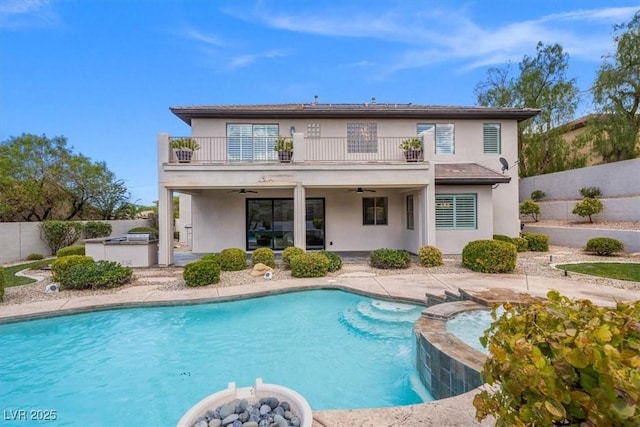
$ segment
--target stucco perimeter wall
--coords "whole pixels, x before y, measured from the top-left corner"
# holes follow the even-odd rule
[[[9,263],[25,259],[29,255],[35,253],[45,255],[51,255],[51,250],[45,241],[40,238],[40,222],[15,222],[13,223],[0,223],[0,264]],[[142,219],[140,220],[131,220],[103,221],[112,225],[112,236],[125,234],[131,228],[151,225],[150,221]]]
[[[581,248],[584,247],[589,239],[597,237],[606,237],[613,238],[623,243],[625,252],[640,252],[640,230],[625,230],[569,227],[549,227],[526,224],[523,230],[524,232],[537,233],[548,235],[550,240],[550,244],[554,245]]]
[[[577,201],[582,199],[579,190],[584,187],[599,187],[603,195],[602,200],[605,207],[604,212],[595,216],[593,221],[640,221],[640,159],[634,159],[619,162],[524,178],[520,180],[520,202],[528,199],[534,190],[541,190],[546,193],[545,197],[539,202],[541,210],[540,219],[577,221],[582,218],[571,213]]]

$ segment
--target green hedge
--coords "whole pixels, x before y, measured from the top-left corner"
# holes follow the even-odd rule
[[[547,235],[535,233],[523,233],[521,236],[527,240],[528,250],[535,252],[547,252],[549,249],[549,238]]]
[[[4,268],[2,267],[0,267],[0,302],[3,301],[4,295],[5,285],[5,281]]]
[[[517,249],[517,252],[524,252],[528,251],[528,240],[522,237],[516,237],[512,239]]]
[[[617,252],[623,251],[624,249],[623,243],[615,239],[611,238],[603,237],[593,238],[588,241],[584,249],[587,252],[595,253],[601,256],[607,256]]]
[[[261,247],[253,250],[252,255],[252,265],[254,266],[259,263],[264,264],[272,268],[276,267],[275,259],[275,255],[272,249],[265,247]]]
[[[220,251],[220,265],[222,271],[236,271],[245,270],[247,262],[246,252],[239,248],[228,248]]]
[[[112,232],[112,225],[106,222],[96,221],[89,221],[84,224],[83,230],[85,238],[90,239],[95,238],[106,237],[110,236]]]
[[[218,283],[220,279],[220,274],[221,270],[220,265],[215,258],[211,257],[206,258],[202,258],[186,265],[184,269],[183,275],[186,285],[192,287],[209,285]]]
[[[333,252],[327,251],[323,251],[319,252],[322,253],[327,258],[329,262],[328,267],[328,271],[330,272],[334,272],[338,271],[342,268],[343,264],[341,257]]]
[[[411,256],[410,253],[404,250],[394,249],[383,248],[375,250],[370,253],[370,265],[376,268],[385,269],[401,269],[408,268],[411,260]]]
[[[319,252],[313,252],[309,253],[305,253],[299,254],[290,258],[291,274],[294,277],[304,278],[315,277],[321,277],[326,276],[327,272],[328,272],[329,262],[328,258],[323,254]]]
[[[508,236],[499,234],[494,234],[493,237],[493,239],[510,243],[515,244],[512,238]]]
[[[85,255],[85,246],[83,245],[71,245],[73,246],[69,246],[59,249],[56,253],[56,257],[60,258],[72,255]]]
[[[52,279],[54,281],[60,281],[60,277],[65,271],[70,269],[78,265],[86,265],[93,264],[94,262],[93,258],[88,256],[80,255],[71,255],[56,259],[56,260],[51,263]]]
[[[292,246],[284,249],[282,253],[282,263],[284,268],[286,269],[290,269],[291,267],[290,261],[292,257],[305,253],[305,250],[301,248]]]
[[[462,255],[462,262],[464,266],[478,272],[491,273],[504,273],[511,272],[515,269],[517,257],[517,251],[515,245],[497,240],[479,240],[470,242],[463,248]]]
[[[130,282],[133,273],[130,268],[121,266],[118,262],[101,260],[96,262],[77,264],[59,273],[59,281],[61,289],[96,289],[113,288],[118,287]],[[70,258],[66,257],[62,260]]]
[[[441,251],[436,247],[427,245],[420,247],[418,251],[418,255],[421,265],[425,267],[433,267],[443,265],[443,257]]]

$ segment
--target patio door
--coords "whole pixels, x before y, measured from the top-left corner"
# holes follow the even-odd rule
[[[246,250],[253,250],[263,246],[276,250],[281,250],[294,244],[294,213],[293,198],[276,198],[274,199],[246,199]],[[306,199],[306,241],[307,249],[324,249],[325,240],[324,209],[324,199]]]

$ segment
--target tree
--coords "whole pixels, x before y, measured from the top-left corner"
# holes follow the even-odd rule
[[[519,207],[519,211],[520,215],[529,215],[536,222],[538,222],[538,216],[541,212],[539,204],[533,200],[526,200],[521,203]]]
[[[569,121],[573,118],[579,99],[575,79],[568,79],[566,75],[569,57],[559,44],[545,45],[540,42],[537,46],[535,57],[525,56],[519,66],[519,75],[510,77],[511,65],[501,68],[489,69],[487,80],[476,85],[475,91],[479,105],[497,107],[537,108],[541,110],[537,116],[520,123],[519,128],[518,148],[520,153],[519,164],[520,177],[524,177],[553,172],[586,165],[586,157],[564,141],[558,126]]]
[[[592,89],[593,98],[599,115],[596,120],[591,121],[586,133],[593,139],[594,149],[600,155],[605,163],[630,159],[640,156],[640,12],[636,12],[631,21],[614,27],[616,47],[616,53],[605,56],[599,69],[595,83]]]
[[[582,217],[588,217],[590,223],[593,223],[592,215],[598,214],[604,210],[603,202],[596,198],[586,197],[584,199],[576,203],[572,212],[573,214],[578,215]]]
[[[96,209],[101,219],[105,220],[118,219],[131,219],[135,217],[136,211],[135,206],[130,202],[131,196],[123,180],[116,180],[114,174],[108,172],[109,181],[94,193],[90,201],[91,205]]]

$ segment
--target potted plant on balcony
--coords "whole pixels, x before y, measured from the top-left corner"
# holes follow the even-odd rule
[[[290,163],[292,158],[293,148],[293,141],[291,138],[287,138],[280,135],[277,140],[275,145],[274,150],[278,152],[278,158],[281,163]]]
[[[171,147],[174,151],[179,163],[189,163],[191,160],[193,152],[199,149],[200,147],[196,140],[193,138],[178,138],[171,141]]]
[[[422,152],[422,142],[421,138],[417,137],[406,139],[401,143],[399,147],[404,151],[406,161],[411,162],[416,162],[420,159]]]

